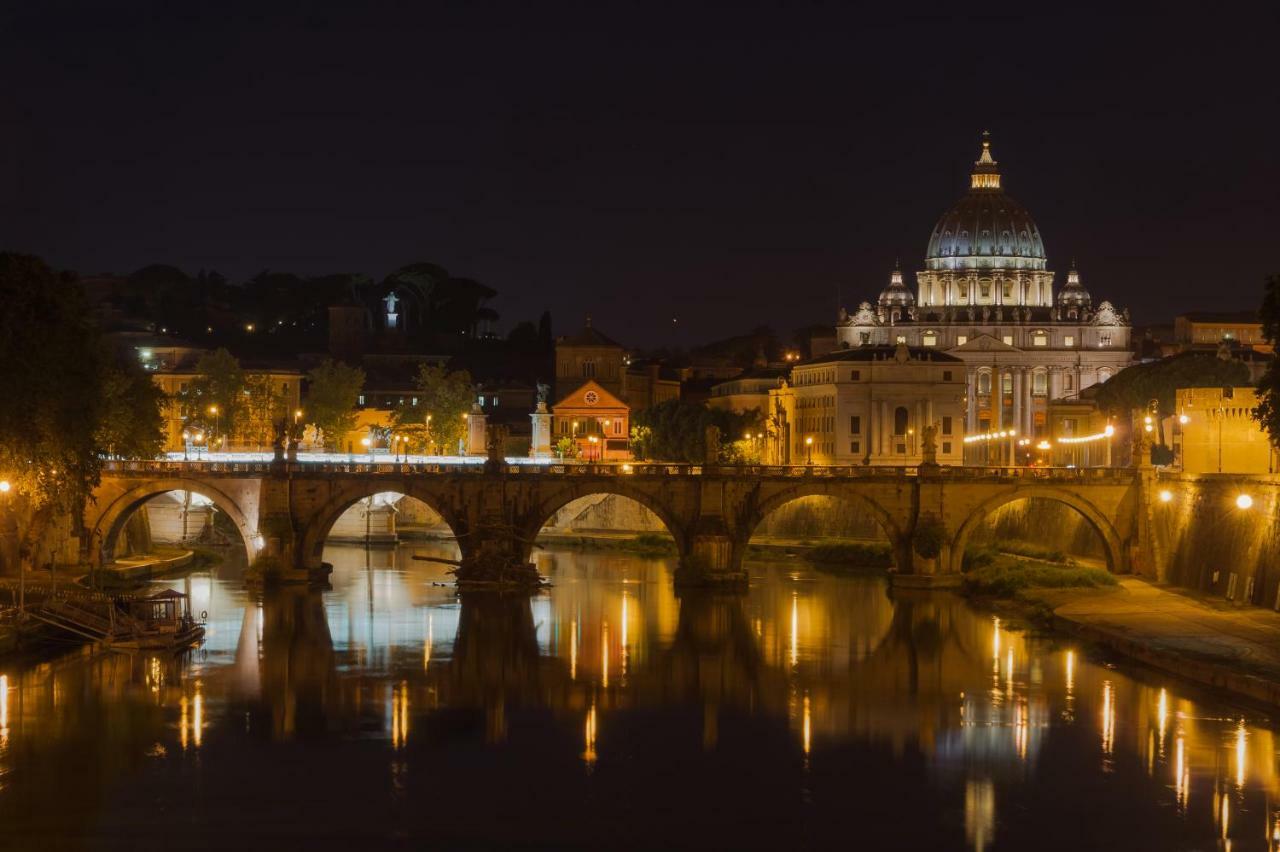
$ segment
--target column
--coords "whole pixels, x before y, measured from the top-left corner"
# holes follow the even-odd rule
[[[991,431],[1000,431],[1003,427],[1004,420],[1003,409],[1003,370],[997,367],[992,374],[992,391],[990,397],[992,410]]]
[[[1023,433],[1030,437],[1034,434],[1034,402],[1033,387],[1034,377],[1030,368],[1027,368],[1024,378],[1024,403],[1023,408],[1025,425],[1023,429]]]
[[[1022,394],[1023,386],[1023,367],[1015,367],[1013,371],[1012,392],[1012,417],[1010,425],[1021,433],[1023,425],[1023,398]]]
[[[967,393],[966,424],[966,432],[971,434],[976,432],[977,420],[977,378],[976,371],[972,370],[967,370]]]

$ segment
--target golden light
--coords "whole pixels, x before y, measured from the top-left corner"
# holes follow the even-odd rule
[[[1103,431],[1103,435],[1107,437],[1111,437],[1115,433],[1115,429],[1113,425],[1108,424]]]
[[[1173,498],[1173,494],[1168,490],[1166,489],[1159,492],[1159,498],[1162,502],[1169,503]]]
[[[1044,451],[1051,450],[1051,444],[1046,440],[1041,440],[1037,445],[1037,449]]]
[[[361,439],[361,444],[366,448],[371,445],[371,440],[367,437]]]
[[[1184,414],[1179,416],[1179,423],[1186,426],[1190,421],[1190,417]]]
[[[1237,507],[1242,510],[1249,510],[1253,505],[1253,498],[1247,494],[1241,494],[1236,497],[1235,503]]]
[[[811,445],[813,444],[813,440],[812,436],[808,436],[805,441],[806,445]]]
[[[210,405],[208,409],[208,413],[212,415],[218,415],[218,406],[214,405]]]
[[[0,493],[8,493],[11,489],[11,483],[7,480],[0,480]]]

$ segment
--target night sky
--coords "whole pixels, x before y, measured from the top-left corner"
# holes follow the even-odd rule
[[[407,262],[430,261],[499,289],[503,329],[550,308],[558,333],[573,330],[587,313],[609,334],[632,345],[690,344],[769,325],[781,332],[834,319],[838,291],[849,308],[879,292],[897,258],[916,271],[935,221],[964,190],[982,129],[990,129],[1007,190],[1034,214],[1060,285],[1073,256],[1095,298],[1129,307],[1136,324],[1165,321],[1181,311],[1256,307],[1264,275],[1280,271],[1280,66],[1274,52],[1280,17],[1213,18],[1226,7],[1201,6],[1197,17],[871,18],[849,6],[522,4],[335,4],[303,3],[102,4],[16,3],[0,14],[0,247],[34,253],[81,273],[126,272],[154,262],[218,270],[237,280],[267,268],[306,274],[359,270],[378,277]]]

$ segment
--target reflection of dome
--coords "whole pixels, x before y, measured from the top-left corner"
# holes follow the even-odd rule
[[[926,268],[939,270],[995,268],[1014,269],[1046,269],[1046,255],[1038,228],[1025,208],[1002,191],[997,164],[991,155],[989,137],[984,134],[982,151],[972,174],[970,191],[940,218],[931,235],[926,255]]]
[[[1064,306],[1090,307],[1091,303],[1091,295],[1080,282],[1078,272],[1073,265],[1067,276],[1067,282],[1057,296],[1057,305]]]
[[[902,306],[910,306],[914,304],[914,294],[904,285],[901,271],[896,267],[891,276],[891,282],[880,294],[878,302],[881,307]]]

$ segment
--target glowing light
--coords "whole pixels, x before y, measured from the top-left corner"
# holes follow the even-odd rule
[[[575,619],[570,626],[570,670],[571,680],[576,680],[576,674],[578,650],[578,638],[577,623]]]
[[[1249,510],[1253,505],[1253,498],[1247,494],[1241,494],[1236,497],[1235,503],[1237,507],[1242,510]]]
[[[1186,426],[1190,421],[1190,417],[1184,414],[1179,416],[1179,423]]]
[[[806,693],[803,699],[803,720],[802,724],[803,746],[803,750],[806,755],[810,753],[811,747],[811,723],[810,696]]]
[[[607,688],[609,684],[609,638],[607,622],[602,622],[602,646],[601,650],[602,668],[602,686]]]
[[[1067,651],[1065,663],[1065,689],[1069,696],[1072,691],[1074,683],[1074,651]]]
[[[1110,679],[1103,682],[1103,704],[1102,711],[1103,719],[1102,746],[1105,754],[1111,754],[1114,743],[1115,717],[1115,708],[1114,689]]]
[[[7,480],[0,480],[0,493],[8,493],[11,489],[11,483]]]
[[[202,743],[203,717],[203,705],[204,701],[199,682],[196,682],[196,690],[193,701],[192,727],[193,741],[194,746],[198,749]]]
[[[1159,498],[1161,501],[1166,503],[1171,501],[1173,497],[1172,493],[1168,489],[1159,491]]]
[[[426,671],[431,659],[433,643],[433,615],[428,611],[427,618],[427,627],[426,634],[424,638],[423,655],[423,670]]]
[[[1110,438],[1114,433],[1114,427],[1108,425],[1103,432],[1090,435],[1071,437],[1061,437],[1056,439],[1057,443],[1062,444],[1080,444],[1094,442]]]
[[[1247,741],[1247,732],[1243,718],[1237,726],[1235,744],[1235,755],[1236,771],[1235,780],[1238,788],[1244,787],[1246,777]]]
[[[595,703],[593,701],[586,716],[584,737],[585,743],[585,748],[582,758],[589,765],[593,764],[598,756],[595,749],[597,737],[597,712]]]
[[[392,689],[392,743],[394,748],[398,750],[404,747],[407,741],[409,730],[410,707],[409,702],[409,687],[407,681],[402,681]]]
[[[798,661],[798,602],[797,593],[793,592],[791,613],[790,636],[790,663],[793,667],[797,665]]]
[[[621,618],[622,622],[621,633],[621,648],[622,674],[625,676],[627,672],[629,651],[629,617],[628,596],[625,589],[622,596],[622,607]]]
[[[1157,710],[1158,728],[1161,750],[1163,750],[1163,743],[1167,727],[1168,715],[1168,700],[1167,691],[1162,688],[1159,695]]]
[[[1189,792],[1189,771],[1186,764],[1184,739],[1180,735],[1175,741],[1175,788],[1176,800],[1180,808],[1185,811],[1187,804]]]

